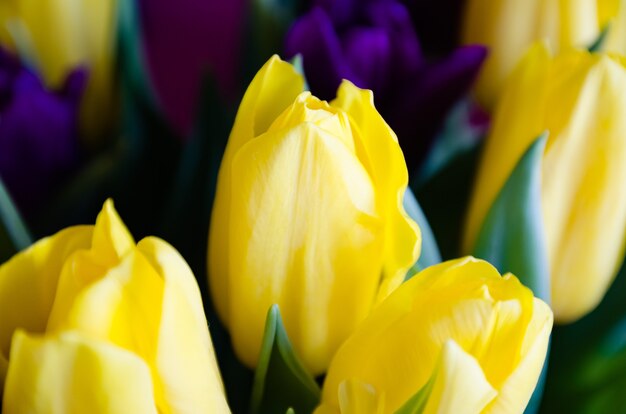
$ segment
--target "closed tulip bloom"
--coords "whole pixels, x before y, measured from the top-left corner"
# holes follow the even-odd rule
[[[198,288],[191,270],[175,249],[160,239],[148,237],[136,244],[114,209],[112,203],[107,201],[94,226],[74,226],[41,240],[0,266],[0,389],[4,388],[3,407],[5,413],[158,413],[229,412],[216,363]]]
[[[626,230],[626,118],[626,69],[624,58],[572,50],[553,58],[543,45],[536,45],[527,55],[513,74],[496,111],[492,129],[487,139],[470,206],[465,239],[465,251],[471,251],[481,225],[491,205],[523,154],[544,130],[550,134],[543,154],[541,194],[543,217],[550,269],[551,303],[557,321],[568,322],[578,319],[591,310],[600,302],[623,261]]]
[[[86,138],[96,137],[102,128],[106,128],[110,118],[106,115],[110,107],[112,96],[111,84],[113,79],[117,0],[75,1],[53,0],[3,0],[0,4],[0,43],[13,48],[38,69],[49,87],[56,88],[61,86],[69,72],[79,66],[87,68],[89,75],[89,82],[86,92],[81,115]]]
[[[407,270],[417,259],[421,242],[419,230],[403,209],[402,202],[407,183],[407,171],[396,137],[374,108],[372,91],[362,90],[347,81],[340,86],[337,98],[328,104],[303,91],[303,79],[290,64],[273,56],[256,75],[241,103],[220,170],[209,238],[209,279],[212,296],[220,317],[230,331],[236,353],[249,367],[257,364],[267,310],[274,302],[280,306],[287,332],[298,354],[311,372],[318,374],[325,370],[335,350],[367,315],[377,300],[385,296],[401,283]]]
[[[553,319],[549,307],[538,299],[511,274],[502,276],[487,262],[469,257],[443,263],[427,268],[402,285],[377,307],[340,348],[332,360],[323,388],[321,404],[315,414],[394,413],[423,388],[424,413],[454,414],[507,413],[522,413],[527,404],[538,380],[546,355]]]
[[[489,109],[493,109],[508,77],[527,49],[536,41],[546,41],[554,51],[565,50],[573,46],[583,48],[591,46],[603,30],[610,24],[610,29],[604,49],[622,53],[626,53],[626,0],[536,0],[516,1],[494,0],[468,0],[465,11],[462,39],[467,44],[479,43],[488,46],[489,54],[476,86],[477,98]]]

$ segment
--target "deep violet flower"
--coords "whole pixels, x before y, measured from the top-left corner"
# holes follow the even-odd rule
[[[20,62],[16,57],[0,49],[0,177],[18,206],[26,213],[35,209],[37,204],[53,191],[60,179],[76,165],[78,154],[78,109],[87,79],[87,73],[82,69],[76,69],[68,75],[64,84],[60,90],[48,90],[38,75]]]
[[[409,11],[404,4],[396,0],[315,0],[311,10],[294,23],[287,35],[285,45],[286,57],[302,54],[305,72],[312,92],[325,99],[331,99],[342,78],[350,80],[360,87],[374,90],[376,106],[399,137],[410,172],[414,170],[422,159],[452,106],[464,96],[473,82],[486,55],[486,49],[480,46],[469,46],[456,49],[445,58],[433,61],[427,60],[422,53]]]

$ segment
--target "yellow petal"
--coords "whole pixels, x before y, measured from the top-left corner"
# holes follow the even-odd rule
[[[61,332],[69,330],[75,330],[90,338],[107,342],[132,352],[142,359],[153,369],[156,361],[160,321],[162,317],[163,280],[146,259],[140,253],[132,251],[116,266],[108,270],[97,279],[87,284],[78,286],[67,283],[61,283],[48,329],[49,332]],[[162,378],[156,374],[153,379],[154,385],[154,398],[158,409],[168,407],[169,403],[163,390]],[[90,266],[89,262],[81,263],[79,259],[71,268],[79,271],[75,274],[70,272],[63,274],[62,278],[66,280],[78,280],[82,275],[80,271]]]
[[[104,204],[102,210],[98,215],[95,226],[92,249],[94,258],[100,263],[107,265],[115,264],[136,245],[134,240],[115,209],[112,200],[108,199]]]
[[[549,336],[549,331],[530,329],[534,310],[532,293],[513,276],[501,277],[495,268],[486,262],[470,258],[464,258],[429,267],[402,285],[380,304],[338,350],[332,361],[324,384],[322,400],[325,405],[338,407],[337,392],[340,383],[346,379],[357,378],[385,395],[385,410],[390,413],[396,410],[425,385],[436,369],[442,350],[451,339],[479,365],[486,384],[501,392],[520,365],[529,358],[526,353],[538,335]],[[529,364],[535,370],[525,369],[518,380],[520,384],[529,384],[537,380],[545,354],[545,348],[543,354],[539,351]],[[524,406],[531,393],[525,387],[517,394],[507,397]],[[489,402],[488,392],[474,402],[478,405]],[[457,379],[450,373],[451,384]],[[448,370],[454,371],[453,363]],[[445,401],[454,402],[446,397]]]
[[[230,296],[229,322],[236,352],[249,366],[255,366],[261,342],[266,308],[276,303],[280,306],[288,335],[306,367],[315,373],[322,373],[335,350],[370,310],[379,284],[382,260],[381,225],[377,215],[373,183],[355,155],[343,141],[309,122],[287,131],[270,132],[250,142],[239,151],[233,162],[231,220],[229,224],[230,286],[237,293]]]
[[[208,265],[212,299],[220,318],[228,324],[229,316],[228,293],[229,289],[228,274],[228,258],[229,232],[228,225],[230,218],[232,160],[236,152],[247,142],[266,131],[277,116],[285,110],[304,89],[304,80],[291,65],[274,55],[256,75],[245,94],[240,106],[222,161],[218,178],[217,188],[212,213],[209,240]]]
[[[351,133],[349,121],[345,113],[331,106],[326,102],[310,94],[310,92],[306,91],[301,93],[289,107],[273,121],[267,132],[275,132],[281,130],[288,130],[295,127],[304,122],[312,123],[331,134],[340,139],[345,140],[344,143],[354,151],[354,144]]]
[[[444,344],[437,367],[433,374],[434,382],[423,414],[479,414],[499,394],[488,382],[477,360],[466,352],[453,340],[448,340]]]
[[[521,353],[524,357],[500,388],[499,396],[487,408],[483,413],[488,414],[503,414],[508,413],[512,414],[522,412],[528,403],[535,388],[543,366],[547,352],[550,335],[553,323],[553,316],[549,306],[535,297],[533,305],[533,316],[528,326],[524,342],[522,346]]]
[[[140,357],[150,366],[154,376],[155,399],[158,409],[167,412],[192,412],[196,411],[229,412],[227,406],[202,307],[199,292],[192,274],[185,262],[172,247],[157,239],[149,238],[140,242],[138,249],[127,254],[120,264],[109,270],[98,279],[78,291],[72,299],[64,314],[56,313],[55,323],[48,328],[55,331],[77,330],[91,338],[106,341],[133,352]],[[81,269],[87,265],[76,263],[74,268]],[[68,274],[68,278],[75,279],[75,275]],[[59,295],[57,300],[65,296]]]
[[[110,269],[98,280],[93,281],[75,294],[65,314],[57,313],[55,323],[50,322],[49,331],[54,332],[69,330],[77,330],[90,337],[110,342],[116,345],[132,351],[149,362],[155,359],[163,293],[163,280],[150,264],[140,253],[132,252],[118,265]],[[65,295],[60,290],[55,306]]]
[[[552,105],[563,105],[562,100],[574,102],[560,131],[549,142],[545,153],[542,184],[542,201],[552,278],[552,305],[557,321],[567,322],[576,320],[597,306],[616,275],[623,258],[626,240],[626,194],[622,190],[626,177],[626,145],[623,138],[626,127],[626,97],[618,91],[626,88],[626,69],[623,64],[606,56],[588,56],[579,66],[583,68],[578,96],[573,97],[553,95]],[[551,115],[548,122],[560,122]]]
[[[36,413],[65,414],[100,413],[104,414],[125,413],[156,413],[149,367],[142,360],[132,353],[103,342],[91,340],[73,332],[50,338],[38,338],[17,330],[13,340],[11,357],[4,395],[3,408],[6,413]]]
[[[395,135],[374,107],[372,91],[359,89],[348,81],[344,81],[339,88],[336,99],[330,104],[347,112],[352,120],[352,131],[357,141],[357,153],[362,164],[369,170],[377,195],[377,207],[385,224],[383,278],[377,299],[382,300],[402,282],[407,271],[416,261],[419,256],[421,247],[421,233],[415,222],[409,218],[403,207],[403,200],[408,181],[408,175],[403,155]]]
[[[448,340],[444,345],[437,364],[433,372],[425,395],[426,403],[424,407],[424,414],[479,414],[499,393],[489,384],[477,360],[467,353],[452,340]],[[395,412],[385,408],[385,396],[377,393],[374,387],[355,378],[341,382],[339,389],[339,410],[329,405],[322,405],[316,409],[315,414],[336,414],[380,413]]]
[[[487,0],[469,0],[465,12],[462,33],[463,44],[483,44],[489,48],[489,55],[481,71],[475,90],[479,102],[488,109],[492,110],[500,98],[503,90],[510,79],[511,73],[529,48],[534,42],[543,41],[554,51],[566,50],[573,47],[582,48],[589,47],[598,37],[603,27],[598,24],[600,10],[596,0],[537,0],[515,1]]]
[[[339,405],[341,414],[358,414],[363,413],[380,414],[384,414],[384,397],[377,394],[375,389],[367,384],[365,384],[355,379],[351,379],[342,382],[339,387]]]
[[[165,282],[160,325],[156,354],[156,370],[161,380],[165,400],[171,412],[184,413],[210,412],[215,413],[230,413],[225,395],[206,321],[199,289],[193,274],[185,261],[175,249],[160,239],[151,237],[142,240],[138,245],[138,249],[149,261]]]
[[[626,0],[598,0],[599,14],[599,24],[601,28],[609,26],[609,31],[602,48],[604,50],[617,53],[624,55],[626,52]]]
[[[101,279],[111,268],[116,266],[124,256],[130,253],[134,248],[134,241],[115,209],[111,200],[107,200],[97,218],[94,230],[91,248],[77,251],[66,259],[66,264],[59,279],[54,303],[48,322],[48,330],[54,330],[63,324],[73,305],[76,297],[81,293],[84,288]]]
[[[4,380],[4,375],[8,357],[11,339],[15,330],[21,328],[34,333],[41,333],[45,330],[57,288],[57,283],[66,259],[76,251],[88,248],[91,243],[93,226],[75,226],[62,231],[50,237],[42,239],[29,248],[19,253],[4,264],[0,266],[0,314],[3,318],[0,322],[0,390]]]

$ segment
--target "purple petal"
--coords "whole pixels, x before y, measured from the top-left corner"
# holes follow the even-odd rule
[[[77,124],[78,102],[85,83],[72,85],[72,98],[68,98],[59,93],[47,90],[37,75],[23,67],[15,76],[10,87],[10,98],[3,107],[0,113],[0,176],[18,205],[27,214],[35,209],[39,203],[51,193],[62,177],[74,167],[77,159]],[[78,81],[73,74],[68,81],[68,85]],[[0,74],[4,68],[0,66]]]
[[[301,53],[306,76],[312,91],[321,98],[328,100],[334,98],[337,89],[342,79],[355,79],[353,74],[345,59],[339,39],[327,14],[321,8],[317,7],[296,21],[287,34],[285,48],[286,57],[290,58]]]
[[[442,102],[441,106],[445,106],[446,103],[453,103],[466,93],[474,81],[487,55],[487,49],[482,46],[466,46],[456,50],[447,58],[437,63],[431,65],[422,73],[420,97],[424,100],[429,100],[432,105],[434,99],[438,102]]]
[[[376,28],[356,28],[351,30],[344,36],[343,41],[346,57],[354,74],[351,81],[361,88],[371,89],[382,94],[386,89],[389,79],[392,49],[391,40],[384,29]]]
[[[408,164],[412,168],[418,165],[420,161],[430,146],[433,138],[442,125],[448,112],[461,98],[467,94],[476,77],[487,54],[486,48],[481,46],[469,46],[458,49],[449,57],[437,63],[424,66],[416,76],[412,85],[407,85],[405,94],[383,107],[383,115],[387,115],[389,124],[396,130]]]
[[[358,0],[316,0],[313,5],[321,8],[326,12],[335,26],[340,27],[347,25],[354,21],[356,16],[362,6]]]
[[[59,95],[68,100],[68,102],[78,105],[83,95],[89,77],[88,70],[83,67],[79,67],[70,72],[61,89]]]
[[[141,0],[141,7],[144,41],[151,77],[163,108],[175,127],[184,134],[190,130],[196,113],[195,109],[202,77],[207,69],[216,76],[222,93],[227,97],[233,97],[236,93],[241,44],[244,0],[221,1],[217,0]]]
[[[389,0],[378,0],[370,3],[367,8],[368,19],[374,27],[381,28],[387,31],[389,38],[392,39],[393,53],[393,60],[391,64],[395,69],[395,76],[400,76],[402,79],[409,74],[413,74],[418,68],[422,62],[422,57],[419,42],[413,26],[410,14],[404,5],[398,2]]]

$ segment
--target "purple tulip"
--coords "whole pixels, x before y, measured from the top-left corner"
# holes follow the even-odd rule
[[[48,196],[63,177],[76,165],[78,154],[78,109],[87,78],[85,70],[78,69],[69,74],[63,87],[57,91],[48,90],[35,73],[20,63],[16,57],[0,49],[0,176],[17,205],[26,213],[34,210],[40,202]]]
[[[244,0],[219,1],[215,0],[141,0],[141,9],[144,43],[150,74],[162,108],[170,121],[179,132],[187,134],[190,130],[196,114],[196,105],[203,75],[208,71],[217,79],[221,92],[225,97],[232,98],[236,91],[241,44]]]
[[[457,49],[444,59],[429,62],[422,54],[410,14],[404,4],[397,0],[315,0],[313,8],[294,23],[286,37],[286,54],[289,58],[301,53],[306,76],[312,92],[324,99],[332,99],[341,80],[348,79],[360,87],[374,90],[377,107],[399,137],[410,171],[417,166],[428,149],[451,107],[465,95],[473,82],[486,55],[486,48],[479,46],[470,46]]]

